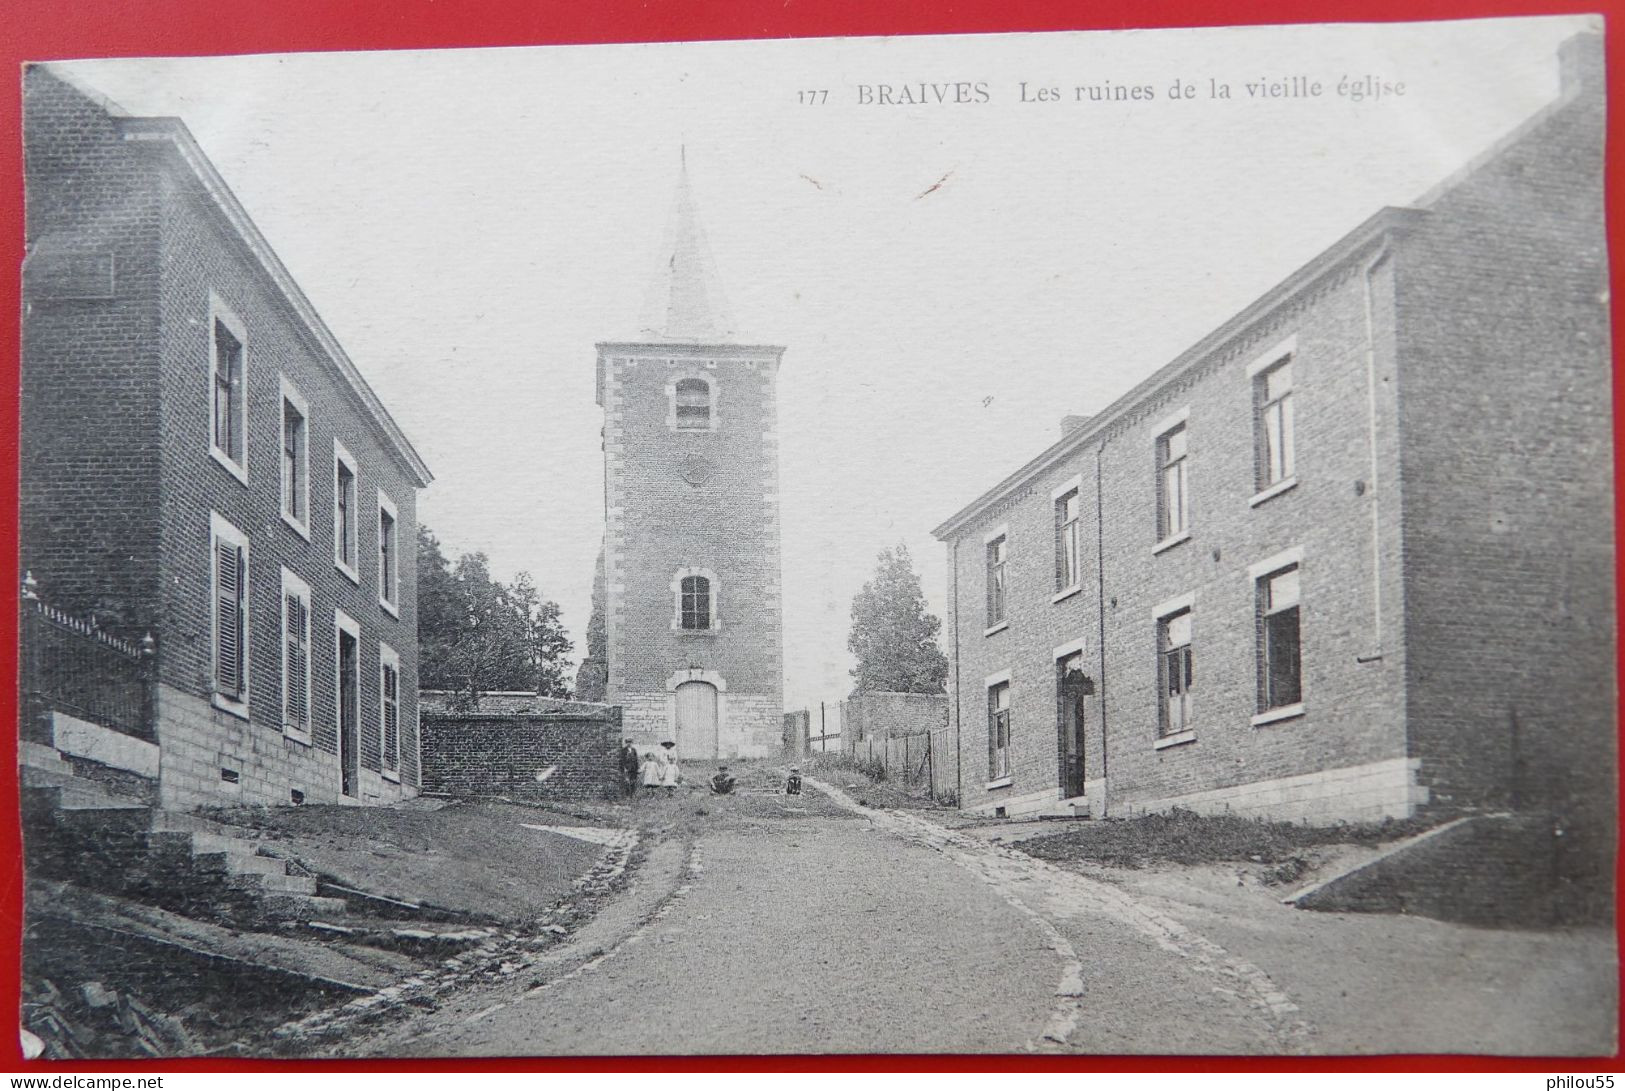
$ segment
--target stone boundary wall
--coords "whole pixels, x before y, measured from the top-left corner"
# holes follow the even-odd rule
[[[854,693],[842,702],[842,748],[849,751],[864,740],[926,734],[948,725],[948,698],[946,694],[927,694],[881,691]]]
[[[604,706],[569,712],[456,712],[432,710],[424,706],[421,748],[424,792],[472,798],[503,797],[541,802],[614,798],[620,794],[618,755],[622,722],[620,707]]]

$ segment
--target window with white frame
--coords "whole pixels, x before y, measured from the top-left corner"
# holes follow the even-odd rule
[[[282,422],[281,433],[281,509],[284,520],[305,537],[309,538],[308,405],[293,386],[283,378],[281,385]]]
[[[681,431],[702,431],[711,430],[713,426],[713,388],[708,378],[686,377],[676,380],[672,391],[674,427]]]
[[[1193,670],[1192,641],[1192,609],[1184,608],[1158,619],[1159,734],[1164,737],[1176,735],[1193,729],[1192,710]]]
[[[380,489],[378,496],[377,546],[378,556],[379,603],[391,614],[398,614],[399,604],[399,570],[398,515],[394,503]]]
[[[1256,488],[1261,491],[1285,482],[1294,475],[1294,459],[1293,360],[1288,354],[1254,376],[1256,467]]]
[[[399,655],[386,644],[380,644],[380,753],[381,771],[386,778],[398,781],[400,773],[400,703],[401,691]]]
[[[1006,621],[1006,611],[1008,547],[1008,534],[1001,533],[985,543],[986,575],[986,626],[991,629]]]
[[[1081,583],[1079,524],[1079,489],[1074,487],[1054,500],[1054,512],[1056,543],[1055,566],[1056,590],[1061,591],[1076,587]]]
[[[246,436],[247,426],[246,393],[247,337],[244,326],[217,297],[211,297],[209,339],[211,386],[211,455],[246,484]]]
[[[283,730],[288,736],[308,743],[310,739],[312,662],[311,657],[311,590],[308,584],[285,567],[282,571],[282,688]]]
[[[359,582],[358,563],[358,474],[356,461],[336,439],[334,445],[334,564],[353,580]]]
[[[1258,689],[1258,711],[1265,712],[1297,704],[1302,700],[1300,621],[1299,597],[1300,593],[1299,567],[1295,564],[1258,577],[1257,584],[1259,684]]]
[[[688,632],[706,632],[718,628],[718,603],[719,589],[716,575],[706,568],[685,568],[677,571],[671,582],[674,599],[673,629]]]
[[[1011,709],[1010,704],[1010,684],[1008,680],[991,683],[988,687],[988,773],[990,781],[1010,776]]]
[[[1156,442],[1158,468],[1158,540],[1168,540],[1188,531],[1188,493],[1187,424],[1182,421],[1160,434]]]
[[[248,616],[249,544],[247,536],[216,513],[211,513],[212,680],[214,704],[229,711],[246,717],[248,701]]]

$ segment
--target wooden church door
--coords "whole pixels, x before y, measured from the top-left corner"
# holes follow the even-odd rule
[[[679,759],[709,760],[718,756],[718,690],[707,682],[691,681],[680,684],[676,691],[676,740]]]

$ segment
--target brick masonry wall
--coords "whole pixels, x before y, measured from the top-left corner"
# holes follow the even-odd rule
[[[924,734],[944,727],[948,721],[948,697],[943,694],[921,694],[881,691],[853,693],[843,704],[842,746],[847,749],[860,739],[893,737]]]
[[[616,709],[595,713],[525,713],[503,714],[433,712],[424,714],[422,747],[425,791],[468,797],[504,796],[542,801],[614,798],[620,794],[619,749],[622,728]],[[544,780],[537,777],[552,768]]]
[[[42,597],[78,616],[94,616],[108,630],[138,639],[156,624],[158,527],[157,390],[151,378],[156,364],[159,212],[151,167],[129,155],[105,110],[37,64],[27,69],[24,82],[24,132],[28,260],[24,265],[20,408],[20,564],[37,579]],[[73,299],[74,290],[50,285],[51,273],[62,261],[112,260],[112,298]]]
[[[336,766],[334,609],[342,609],[361,625],[359,753],[364,796],[380,769],[380,643],[391,645],[401,660],[401,773],[408,786],[417,780],[415,490],[409,468],[387,449],[382,434],[170,142],[124,140],[102,106],[37,67],[29,71],[30,241],[76,253],[113,253],[116,271],[114,299],[31,305],[24,341],[23,559],[37,571],[41,595],[70,610],[116,615],[110,627],[136,637],[149,629],[158,637],[159,675],[170,688],[207,700],[211,690],[210,511],[218,512],[250,538],[249,728],[267,737],[246,748],[255,754],[302,746],[281,737],[281,571],[284,566],[312,586],[313,742],[308,762]],[[247,328],[247,486],[210,457],[210,291],[222,298]],[[309,541],[280,518],[281,374],[308,401]],[[333,441],[337,436],[359,463],[359,583],[342,574],[333,563]],[[377,604],[376,498],[379,487],[396,503],[401,561],[398,619]],[[238,740],[222,722],[220,746],[241,749]],[[310,763],[290,756],[290,778]]]
[[[600,362],[605,423],[607,624],[609,660],[608,700],[626,707],[628,728],[642,736],[669,730],[669,684],[675,673],[693,668],[719,675],[729,711],[720,745],[725,757],[777,751],[782,709],[782,638],[776,423],[776,372],[779,350],[720,346],[604,346]],[[709,569],[716,577],[718,628],[708,632],[674,631],[674,576],[680,568]],[[702,375],[714,384],[714,431],[679,432],[670,427],[668,385],[677,373]],[[711,476],[697,483],[684,478],[684,459],[705,459]]]
[[[1567,49],[1565,84],[1568,96],[1441,196],[1399,254],[1402,409],[1406,422],[1403,458],[1408,566],[1404,601],[1412,644],[1409,716],[1425,779],[1440,800],[1459,806],[1538,806],[1571,812],[1597,830],[1613,831],[1616,821],[1614,503],[1606,262],[1602,200],[1603,96],[1601,35],[1583,35]]]
[[[333,755],[338,751],[335,610],[341,610],[360,624],[359,765],[377,772],[380,766],[380,644],[388,644],[401,658],[402,779],[416,782],[417,659],[415,487],[292,316],[283,299],[204,204],[205,196],[177,169],[166,176],[162,310],[163,398],[162,501],[164,642],[160,646],[160,668],[165,680],[195,693],[210,692],[209,513],[214,510],[250,537],[249,715],[264,730],[281,731],[280,599],[284,566],[312,586],[312,738],[314,748]],[[209,311],[211,290],[228,305],[247,331],[247,487],[209,455]],[[280,491],[281,398],[279,376],[285,376],[309,403],[309,541],[282,519]],[[348,450],[358,465],[358,581],[334,564],[334,439]],[[399,618],[380,606],[376,525],[380,488],[396,506],[399,555]]]
[[[1004,799],[1061,798],[1056,648],[1081,644],[1097,694],[1085,700],[1085,780],[1104,783],[1110,814],[1116,806],[1404,757],[1403,642],[1397,609],[1375,618],[1376,587],[1388,603],[1398,602],[1399,535],[1392,358],[1391,282],[1377,279],[1377,487],[1373,489],[1367,396],[1365,280],[1353,260],[1236,333],[1212,354],[1106,423],[1084,446],[965,530],[957,545],[958,702],[965,807],[999,806]],[[1304,715],[1254,728],[1257,699],[1256,587],[1248,567],[1295,547],[1301,550]],[[1295,486],[1256,505],[1252,393],[1247,365],[1294,337]],[[1156,606],[1183,595],[1193,595],[1193,740],[1159,749]],[[1157,552],[1156,442],[1160,426],[1172,415],[1188,408],[1189,538]],[[1080,490],[1084,563],[1080,591],[1056,601],[1053,496],[1075,479]],[[1011,785],[989,789],[986,677],[1005,671],[1011,674]],[[1007,627],[986,634],[984,537],[1001,526],[1008,530]],[[1380,496],[1374,544],[1372,511]]]

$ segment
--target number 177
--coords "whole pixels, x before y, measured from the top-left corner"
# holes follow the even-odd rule
[[[798,91],[798,103],[805,105],[819,105],[827,103],[828,89],[821,90],[806,90]]]

